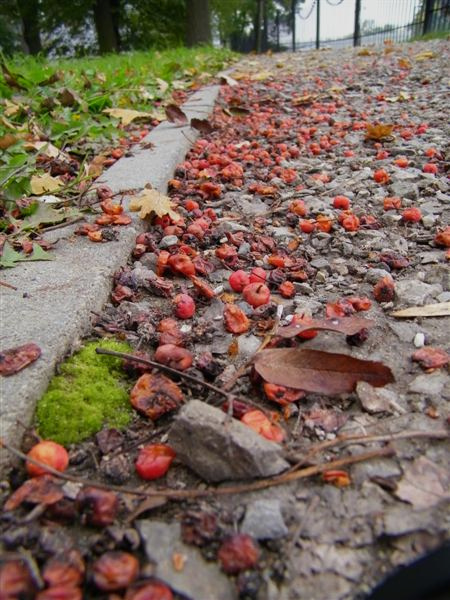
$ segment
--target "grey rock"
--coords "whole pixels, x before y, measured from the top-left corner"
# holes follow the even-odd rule
[[[435,264],[439,263],[442,258],[442,254],[441,250],[436,252],[425,252],[421,253],[418,255],[422,264],[424,265],[429,264]]]
[[[222,411],[198,400],[191,400],[180,410],[169,433],[169,442],[176,452],[178,459],[207,481],[218,481],[266,477],[282,472],[290,466],[282,456],[281,446],[267,440],[240,422],[229,417]]]
[[[164,248],[168,248],[177,244],[178,242],[178,237],[175,235],[168,235],[163,237],[159,243],[159,248],[164,249]]]
[[[450,291],[450,271],[447,265],[440,264],[430,269],[424,276],[424,282],[430,284],[437,284],[441,285],[444,291]]]
[[[240,529],[242,533],[245,533],[257,539],[276,539],[281,538],[287,535],[288,531],[281,512],[281,502],[277,499],[265,499],[255,501],[247,507],[244,519]]]
[[[393,322],[388,321],[388,325],[392,331],[396,334],[399,339],[404,342],[411,343],[414,339],[415,335],[420,332],[420,328],[417,324],[413,323],[402,322],[392,321]]]
[[[372,269],[368,269],[365,276],[365,280],[369,283],[373,284],[374,285],[381,279],[386,276],[390,274],[389,272],[383,269],[377,268],[370,268]]]
[[[408,389],[411,392],[422,394],[429,396],[435,396],[441,394],[448,380],[448,376],[446,373],[437,371],[430,374],[423,374],[419,375],[409,384]]]
[[[308,284],[304,282],[294,282],[294,285],[296,292],[302,294],[309,295],[313,294],[313,290],[311,286]],[[297,303],[298,298],[294,298],[294,303]]]
[[[291,238],[293,239],[298,237],[298,234],[294,231],[287,227],[269,227],[268,229],[268,233],[269,235],[273,235],[275,239],[286,238]]]
[[[241,335],[238,339],[238,349],[239,357],[248,359],[255,354],[261,344],[261,339],[253,335]]]
[[[450,293],[449,291],[445,291],[437,296],[436,299],[439,302],[449,302],[450,300]]]
[[[261,215],[266,213],[269,207],[260,199],[252,196],[244,195],[239,200],[239,204],[241,212],[248,215],[255,216]]]
[[[175,522],[167,523],[160,521],[141,520],[137,522],[137,528],[144,543],[146,555],[151,562],[155,563],[155,576],[165,582],[179,594],[192,600],[214,599],[221,600],[235,600],[237,596],[232,583],[220,569],[216,562],[206,562],[198,549],[181,541],[181,525]],[[176,570],[173,564],[173,554],[181,554],[185,560],[182,570]]]
[[[396,394],[394,391],[384,388],[376,388],[365,382],[360,381],[357,385],[356,391],[363,407],[366,411],[372,414],[380,412],[385,412],[392,413],[396,410],[400,410],[400,412],[406,412],[398,403],[398,399]]]
[[[320,257],[317,258],[311,261],[310,265],[314,268],[331,272],[331,267],[329,262],[327,259]]]
[[[410,182],[396,181],[389,186],[390,196],[399,196],[402,198],[408,198],[414,200],[418,199],[419,195],[418,185]]]
[[[147,252],[140,257],[139,262],[144,268],[147,268],[153,271],[156,271],[157,266],[158,256],[153,252]]]
[[[441,284],[428,284],[416,279],[408,279],[396,282],[395,290],[398,301],[403,304],[407,304],[413,306],[423,305],[428,301],[432,299],[443,291]]]
[[[249,243],[248,242],[244,242],[239,246],[238,253],[239,256],[246,256],[250,253],[251,247]]]
[[[226,232],[230,232],[232,233],[242,231],[247,232],[249,231],[248,227],[245,226],[234,221],[224,221],[220,226],[219,231],[224,233]]]

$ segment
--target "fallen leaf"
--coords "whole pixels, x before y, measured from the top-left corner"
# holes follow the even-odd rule
[[[175,104],[168,104],[165,108],[165,114],[169,122],[181,125],[187,124],[188,119],[185,113]]]
[[[450,316],[450,302],[440,302],[442,303],[431,304],[423,306],[410,307],[408,308],[393,312],[391,315],[398,318],[428,317]]]
[[[338,412],[334,410],[330,409],[321,408],[317,403],[312,408],[303,415],[305,426],[311,429],[318,427],[322,428],[326,433],[334,432],[341,428],[348,420],[348,415],[342,412]]]
[[[10,101],[6,98],[4,102],[5,106],[4,113],[7,117],[10,117],[16,115],[21,112],[24,107],[20,105]]]
[[[434,58],[435,54],[431,51],[425,51],[418,54],[414,57],[415,61],[420,62]]]
[[[377,141],[392,137],[393,127],[395,127],[391,124],[370,124],[369,122],[366,126],[366,139],[375,140]]]
[[[232,87],[239,85],[237,81],[236,80],[225,73],[219,73],[218,76],[221,84],[224,85],[228,85]]]
[[[38,141],[36,142],[28,142],[23,146],[27,150],[35,150],[42,154],[43,154],[51,158],[70,158],[55,146],[49,142]]]
[[[276,335],[285,338],[292,338],[305,331],[314,330],[320,330],[331,331],[348,335],[353,335],[357,333],[363,328],[368,329],[374,326],[375,322],[369,319],[365,319],[361,317],[338,317],[330,319],[314,319],[308,320],[307,324],[295,323],[285,327],[278,329]]]
[[[16,135],[9,133],[6,134],[0,137],[0,150],[5,150],[16,143],[19,139]]]
[[[374,387],[368,383],[361,381],[357,385],[356,390],[361,404],[365,410],[371,414],[375,414],[381,412],[392,413],[396,410],[402,409],[396,401],[396,397],[395,393],[389,390],[381,388],[379,389]]]
[[[165,505],[168,501],[166,496],[160,495],[162,496],[153,496],[146,498],[140,502],[137,506],[126,518],[126,523],[131,523],[142,514]]]
[[[42,175],[33,175],[30,182],[31,190],[34,195],[40,195],[49,192],[54,192],[58,190],[63,187],[62,181],[56,177],[52,177],[50,174],[46,173]]]
[[[250,78],[251,81],[263,81],[273,76],[272,72],[268,71],[261,71],[251,75]]]
[[[159,91],[163,94],[166,92],[169,87],[169,85],[165,80],[158,78],[156,78],[156,81],[158,85],[159,89]]]
[[[292,99],[292,105],[295,106],[302,106],[310,104],[314,102],[318,99],[318,94],[308,94],[301,96],[297,96]]]
[[[207,119],[203,119],[193,118],[190,121],[190,126],[198,131],[203,135],[208,135],[213,132],[213,127]]]
[[[154,421],[167,413],[177,409],[183,401],[183,395],[180,388],[170,379],[164,375],[159,373],[154,374],[148,373],[144,373],[137,381],[130,393],[130,401],[134,408]]]
[[[135,196],[131,201],[128,209],[135,212],[140,211],[139,215],[142,220],[152,215],[153,213],[160,217],[167,215],[176,223],[180,218],[180,215],[173,210],[170,198],[153,189],[149,189],[145,188],[139,196]]]
[[[5,503],[3,508],[7,511],[14,510],[24,502],[49,505],[54,504],[63,498],[64,495],[61,489],[61,485],[57,484],[51,475],[43,475],[38,477],[34,477],[26,481],[16,490],[12,494]]]
[[[68,219],[81,216],[82,214],[76,207],[63,207],[59,209],[55,209],[49,204],[45,202],[39,202],[38,206],[34,213],[23,219],[22,225],[20,227],[20,232],[38,228],[45,224],[56,224]]]
[[[424,456],[420,456],[404,469],[404,473],[394,493],[400,499],[410,503],[417,509],[428,509],[442,501],[450,499],[450,475],[448,470],[437,465]]]
[[[382,363],[358,359],[345,354],[329,353],[316,350],[293,348],[263,350],[255,355],[254,360],[255,369],[264,380],[280,385],[315,393],[332,394],[348,393],[354,390],[358,381],[365,381],[376,387],[380,387],[395,381],[390,369]]]
[[[72,107],[76,104],[80,104],[81,102],[80,97],[76,93],[76,92],[68,88],[63,88],[58,94],[58,100],[61,102],[62,106],[68,107]]]
[[[21,346],[3,351],[0,352],[0,375],[5,376],[9,376],[18,372],[37,360],[41,355],[41,350],[37,344],[31,342]]]
[[[155,118],[151,113],[129,109],[113,108],[103,109],[103,112],[111,116],[120,120],[124,126],[129,125],[133,121],[137,119],[142,119],[149,120]]]
[[[87,172],[88,176],[95,178],[99,177],[103,173],[104,164],[107,159],[106,155],[99,155],[94,157],[90,163],[87,168]]]

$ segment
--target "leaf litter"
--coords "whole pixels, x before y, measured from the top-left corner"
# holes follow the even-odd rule
[[[270,62],[270,56],[250,62],[236,85],[222,87],[222,102],[210,122],[214,129],[207,139],[197,141],[169,184],[170,214],[166,199],[156,212],[148,202],[149,231],[137,237],[133,262],[116,273],[112,301],[95,323],[95,335],[120,335],[153,359],[155,349],[177,346],[194,355],[193,368],[175,373],[160,367],[181,390],[185,401],[156,421],[136,414],[134,422],[123,432],[119,444],[105,453],[92,441],[73,449],[75,459],[67,476],[78,486],[86,487],[86,479],[121,497],[131,533],[120,530],[120,520],[115,520],[114,539],[107,544],[118,550],[140,538],[133,525],[133,509],[140,519],[152,520],[155,509],[167,520],[187,518],[181,505],[158,506],[162,498],[202,502],[220,521],[218,537],[203,547],[217,561],[217,548],[241,526],[240,516],[250,501],[244,493],[279,486],[274,495],[286,510],[291,504],[298,537],[289,536],[289,560],[302,565],[300,577],[295,569],[286,577],[274,575],[279,559],[288,568],[287,553],[273,541],[262,541],[263,562],[249,573],[257,580],[261,572],[280,592],[296,588],[307,598],[324,591],[323,584],[330,577],[355,594],[375,584],[375,569],[388,570],[404,557],[401,548],[420,545],[420,527],[396,538],[379,540],[372,521],[400,505],[407,513],[421,502],[412,490],[402,491],[402,476],[427,487],[422,473],[436,471],[430,464],[409,473],[410,460],[421,451],[438,470],[445,456],[446,431],[441,398],[421,397],[408,391],[408,383],[420,367],[411,363],[410,324],[390,330],[386,323],[395,304],[404,301],[402,288],[374,299],[373,285],[388,274],[393,282],[421,270],[425,279],[430,276],[429,262],[420,263],[419,252],[430,243],[428,250],[439,253],[437,274],[445,259],[445,249],[434,249],[435,224],[430,231],[419,222],[388,221],[383,206],[384,195],[392,194],[363,170],[369,157],[392,175],[389,155],[396,144],[407,150],[409,135],[431,141],[430,134],[417,132],[425,115],[411,126],[392,113],[397,105],[381,98],[366,105],[362,91],[356,97],[329,91],[337,84],[320,66],[326,59],[340,73],[341,61],[313,53],[297,67],[303,75],[292,80],[292,71],[258,65],[260,60]],[[232,422],[254,412],[266,431],[279,427],[288,435],[281,448],[294,467],[277,477],[231,486],[208,487],[176,458],[162,484],[145,490],[132,469],[139,446],[164,440],[169,427],[192,397],[219,407]],[[397,74],[399,50],[352,57],[357,86],[362,78],[385,77],[383,68]],[[273,377],[281,376],[278,393],[286,399],[293,392],[291,383],[305,381],[316,389],[278,406],[265,398],[263,381],[244,367],[252,362]],[[236,338],[224,328],[222,291],[228,306],[235,304],[250,323],[232,356],[226,352]],[[337,575],[324,558],[318,567],[301,556],[306,541],[321,550],[344,549],[349,562]],[[336,184],[343,195],[351,188],[350,210],[360,221],[360,229],[348,230],[342,224],[347,217],[332,205]],[[381,116],[394,125],[395,139],[365,140],[367,122],[377,124]],[[431,504],[434,526],[426,535],[433,545],[446,529],[439,517],[445,495],[432,483],[439,501]],[[390,391],[389,403],[356,405],[355,385],[365,393]],[[172,299],[179,294],[192,295],[196,310],[185,320],[178,315]],[[431,320],[413,323],[425,332],[426,344],[443,345],[442,332]],[[229,274],[240,269],[252,281],[251,293],[230,289]],[[221,105],[232,106],[232,96],[239,95],[244,106],[255,106],[253,113],[226,114]],[[310,94],[317,84],[317,93],[304,104],[278,98],[278,85],[293,99]],[[388,259],[396,250],[408,256],[399,273]],[[363,293],[372,301],[368,320],[353,315],[362,308]],[[381,544],[384,552],[368,565],[362,557]],[[227,421],[223,423],[224,447],[216,449],[217,461],[227,454]],[[270,292],[269,302],[258,306],[263,278]],[[94,559],[103,553],[97,539],[89,547]],[[151,408],[163,409],[164,398],[151,396]],[[282,295],[286,281],[295,289],[292,298]],[[319,71],[326,84],[313,79],[306,68]],[[362,119],[354,111],[354,105],[371,113]],[[241,590],[248,580],[241,573],[235,580]],[[331,309],[340,315],[335,319],[320,316]],[[130,388],[143,373],[136,370],[130,379]],[[345,176],[340,176],[335,167],[338,156]],[[368,214],[366,189],[375,214]],[[265,207],[258,215],[250,212],[260,203]],[[359,577],[347,577],[349,563]],[[296,315],[294,328],[284,316]],[[371,445],[367,453],[352,445]],[[415,159],[419,165],[426,159],[418,152]],[[263,194],[266,187],[275,188],[277,193]],[[343,157],[337,138],[349,154]],[[12,516],[19,521],[25,507]],[[365,381],[390,387],[373,388]],[[394,495],[399,484],[403,500]],[[227,502],[219,502],[219,495],[228,495]],[[411,95],[412,114],[418,119]],[[351,445],[349,454],[339,449]],[[347,337],[328,335],[334,331]]]

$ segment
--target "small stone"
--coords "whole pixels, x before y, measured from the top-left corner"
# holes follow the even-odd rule
[[[160,521],[141,520],[137,522],[137,528],[143,541],[146,554],[149,560],[155,564],[155,576],[167,583],[176,592],[184,598],[201,599],[234,600],[236,597],[232,583],[220,569],[216,562],[206,562],[198,549],[181,541],[181,524],[176,522],[167,523]],[[183,558],[183,569],[177,569],[174,560],[175,555]]]
[[[249,243],[248,242],[244,242],[239,246],[238,253],[239,256],[246,256],[250,253],[251,247]]]
[[[277,444],[267,440],[242,423],[230,417],[221,410],[197,400],[191,400],[179,412],[169,433],[169,443],[175,451],[179,460],[207,481],[218,481],[265,477],[277,474],[290,467],[282,456],[282,448]]]
[[[448,375],[446,373],[436,372],[429,374],[422,374],[418,376],[409,384],[408,389],[411,392],[432,396],[440,395],[448,379]]]
[[[421,332],[420,332],[416,334],[413,341],[415,347],[418,348],[422,348],[425,344],[425,335]]]
[[[357,385],[356,391],[363,407],[366,411],[372,414],[383,412],[393,413],[395,409],[401,409],[400,412],[404,412],[403,408],[398,403],[396,393],[385,388],[376,388],[365,382],[360,381]]]
[[[246,336],[241,335],[238,339],[239,357],[242,358],[249,358],[255,354],[261,344],[261,340],[254,335],[250,335]]]
[[[167,235],[162,238],[159,244],[159,248],[164,249],[164,248],[168,248],[177,244],[178,242],[178,237],[175,235]]]
[[[416,279],[408,279],[406,280],[401,280],[396,282],[396,287],[395,289],[397,298],[400,303],[415,306],[422,306],[428,301],[432,299],[443,291],[441,284],[427,284]]]
[[[247,534],[257,539],[276,539],[281,538],[287,535],[288,531],[281,512],[281,504],[279,499],[264,499],[255,501],[247,507],[244,519],[240,529],[242,533]]]
[[[389,272],[383,269],[376,268],[372,268],[367,270],[365,277],[365,279],[367,282],[375,285],[379,280],[388,275],[389,275]]]
[[[311,261],[310,264],[313,267],[317,269],[322,270],[329,272],[331,272],[331,267],[329,261],[324,258],[320,257]]]

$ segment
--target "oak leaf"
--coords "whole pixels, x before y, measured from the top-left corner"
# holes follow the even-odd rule
[[[311,319],[306,323],[295,323],[278,329],[277,335],[286,338],[292,338],[305,331],[312,330],[319,330],[332,331],[337,333],[341,333],[345,335],[353,335],[357,333],[363,328],[368,329],[375,325],[375,321],[359,317],[338,317],[329,319]]]
[[[169,215],[172,220],[176,222],[180,219],[180,215],[173,210],[170,198],[153,189],[149,189],[145,188],[139,196],[135,196],[131,201],[128,209],[135,212],[140,211],[139,215],[142,220],[152,215],[152,213],[160,217],[167,215]]]
[[[394,126],[391,124],[372,124],[368,123],[366,126],[367,131],[366,132],[366,139],[375,140],[377,141],[388,138],[392,136],[393,128]]]
[[[137,119],[143,119],[147,120],[155,118],[151,113],[129,109],[113,108],[103,109],[103,112],[115,118],[118,118],[124,126],[128,125],[133,121]]]
[[[47,173],[41,175],[33,175],[31,179],[30,184],[31,190],[34,195],[40,195],[49,192],[54,192],[58,190],[63,187],[63,183],[58,177],[54,177]]]

